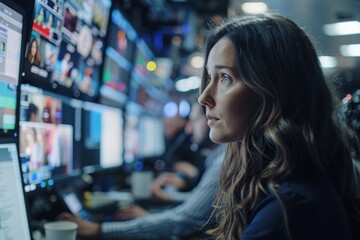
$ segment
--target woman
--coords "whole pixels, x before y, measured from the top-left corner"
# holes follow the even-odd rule
[[[41,59],[40,53],[39,50],[39,44],[37,39],[35,38],[31,40],[30,47],[28,54],[27,59],[30,64],[39,65],[40,65]]]
[[[253,16],[235,17],[216,27],[207,40],[205,65],[199,103],[205,108],[210,130],[210,138],[217,143],[229,143],[222,170],[220,186],[215,204],[214,216],[217,225],[209,232],[220,239],[359,239],[359,198],[355,194],[355,181],[350,150],[338,123],[334,117],[334,99],[325,81],[316,52],[307,35],[292,21],[282,16],[273,13]]]

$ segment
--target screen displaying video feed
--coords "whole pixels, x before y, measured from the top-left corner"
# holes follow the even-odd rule
[[[25,78],[33,84],[36,82],[34,76],[41,80],[49,88],[58,88],[67,89],[70,96],[83,97],[86,99],[95,99],[98,94],[99,90],[101,74],[100,69],[103,61],[104,41],[106,34],[111,4],[111,0],[66,0],[50,1],[35,0],[33,24],[30,40],[26,52]]]
[[[1,2],[0,5],[0,21],[1,25],[0,30],[0,135],[4,135],[11,130],[15,130],[17,121],[16,117],[17,105],[17,89],[19,82],[19,76],[21,56],[23,32],[23,15],[17,11]]]
[[[128,92],[128,87],[130,75],[133,66],[132,64],[132,60],[135,47],[135,43],[137,39],[137,33],[121,13],[120,10],[115,8],[111,14],[111,19],[109,25],[109,32],[107,40],[107,44],[108,46],[105,53],[105,60],[102,79],[103,84],[101,88],[101,96],[106,98],[117,99],[124,99],[121,95],[127,96]]]
[[[115,8],[111,14],[111,19],[109,25],[109,30],[107,43],[109,47],[109,49],[113,49],[119,56],[122,60],[118,63],[124,65],[128,65],[132,63],[135,46],[138,36],[136,32],[129,22],[126,19],[120,11],[120,10]]]
[[[123,163],[123,112],[121,109],[100,104],[97,104],[89,102],[85,102],[83,106],[82,123],[83,141],[82,164],[84,172],[89,173],[105,169],[120,167]]]
[[[103,83],[101,87],[100,92],[101,97],[114,100],[116,102],[122,103],[126,101],[127,97],[128,89],[128,84],[130,73],[130,68],[126,69],[118,63],[117,55],[113,50],[108,50],[113,52],[106,54],[105,59],[102,79]]]
[[[153,54],[146,44],[144,40],[142,39],[138,39],[138,40],[136,43],[135,55],[134,62],[134,70],[140,74],[145,77],[147,77],[150,75],[150,71],[147,68],[147,63],[154,58]]]
[[[161,114],[164,105],[167,100],[169,100],[169,96],[165,92],[161,91],[150,83],[149,79],[145,78],[141,75],[135,71],[133,71],[131,77],[129,89],[129,95],[128,100],[139,105],[144,109],[150,111],[155,114]]]
[[[35,0],[34,7],[31,33],[25,54],[24,72],[29,78],[34,77],[43,79],[50,82],[55,63],[57,58],[59,46],[62,39],[62,35],[61,30],[64,18],[63,13],[63,0],[54,1],[54,0],[43,1],[39,0]]]
[[[28,192],[41,188],[51,187],[55,181],[60,181],[70,176],[79,175],[81,172],[81,152],[73,149],[81,149],[81,112],[82,102],[78,100],[69,98],[49,92],[43,90],[29,85],[21,85],[20,115],[20,129],[19,133],[20,153],[25,189]]]

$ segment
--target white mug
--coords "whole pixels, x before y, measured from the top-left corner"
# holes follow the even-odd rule
[[[58,221],[54,222],[49,222],[44,224],[44,227],[46,236],[46,240],[76,240],[76,231],[78,227],[79,226],[75,223],[70,221]]]
[[[151,196],[151,184],[153,179],[153,175],[151,171],[137,171],[133,172],[131,177],[132,193],[134,198],[137,199],[144,199],[142,200],[149,199]]]

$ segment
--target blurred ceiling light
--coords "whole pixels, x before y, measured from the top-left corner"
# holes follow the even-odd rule
[[[351,44],[349,45],[341,45],[340,48],[340,52],[343,56],[350,57],[359,57],[360,55],[360,44]]]
[[[268,9],[267,5],[263,2],[246,2],[241,5],[241,7],[243,12],[249,14],[257,14],[266,12]]]
[[[155,62],[153,61],[149,61],[146,66],[148,71],[155,71],[157,66]]]
[[[176,46],[180,46],[182,42],[182,41],[181,37],[177,36],[174,36],[171,41],[172,41],[172,44]]]
[[[333,68],[337,66],[337,59],[335,57],[329,56],[319,56],[319,59],[323,68]]]
[[[179,104],[179,115],[182,117],[187,117],[189,115],[191,107],[189,102],[184,100],[181,100]]]
[[[341,22],[330,24],[325,24],[323,27],[324,33],[331,36],[346,35],[359,34],[360,32],[360,22],[358,21],[349,21],[345,22]]]
[[[177,115],[178,111],[178,107],[176,103],[171,101],[171,102],[166,103],[164,107],[163,112],[165,117],[170,117],[168,118],[175,117]]]
[[[190,61],[192,67],[196,68],[198,69],[203,68],[204,64],[204,58],[201,56],[193,56]]]
[[[175,87],[177,91],[181,92],[185,92],[199,88],[201,83],[201,79],[199,77],[195,76],[191,76],[191,77],[178,80],[175,84]]]

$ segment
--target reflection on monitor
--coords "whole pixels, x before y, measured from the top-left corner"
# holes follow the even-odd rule
[[[23,19],[23,15],[3,3],[0,3],[0,17],[1,21],[0,34],[0,134],[9,130],[15,130],[16,126],[17,87],[19,82],[20,60],[22,45]]]
[[[1,143],[0,146],[0,214],[0,239],[31,239],[29,224],[27,214],[20,170],[17,148],[15,143]]]
[[[100,76],[100,67],[103,61],[104,38],[106,34],[111,3],[111,0],[61,0],[57,1],[49,0],[47,1],[35,0],[32,30],[26,52],[25,71],[29,76],[24,75],[29,82],[34,84],[33,75],[39,79],[49,87],[55,87],[59,85],[64,89],[68,89],[77,96],[82,93],[85,98],[93,99],[98,95]]]
[[[123,114],[121,109],[93,103],[85,102],[83,106],[84,110],[82,117],[83,121],[84,148],[83,153],[83,165],[85,172],[92,172],[98,170],[122,166],[123,161]]]
[[[58,95],[27,85],[22,85],[21,90],[20,121],[20,130],[19,134],[20,142],[20,155],[26,192],[32,191],[41,188],[52,186],[55,181],[74,175],[80,174],[80,160],[81,156],[79,152],[72,149],[79,149],[81,145],[81,130],[79,125],[81,117],[81,101],[75,100]]]

